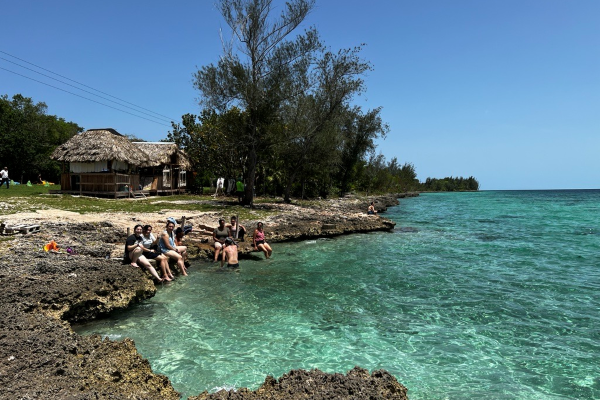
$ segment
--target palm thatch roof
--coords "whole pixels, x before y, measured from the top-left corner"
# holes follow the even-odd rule
[[[114,160],[124,162],[132,165],[139,166],[145,165],[149,160],[148,154],[132,143],[124,136],[120,134],[114,129],[109,128],[105,129],[92,129],[84,132],[73,137],[66,142],[55,149],[50,158],[55,160],[69,162],[77,162],[81,163],[102,161],[107,160]]]
[[[185,169],[189,169],[191,166],[189,159],[183,150],[180,150],[176,144],[172,142],[134,142],[134,144],[144,151],[149,156],[149,161],[143,166],[154,167],[164,165],[176,164]]]

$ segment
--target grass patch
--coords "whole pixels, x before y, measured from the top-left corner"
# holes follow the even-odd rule
[[[238,215],[240,220],[257,219],[264,218],[275,213],[267,210],[256,210],[238,205],[235,197],[222,197],[215,199],[207,194],[201,196],[188,194],[184,195],[152,197],[137,200],[129,199],[115,199],[57,194],[49,194],[49,190],[60,190],[60,185],[54,185],[47,187],[40,185],[29,186],[25,185],[12,185],[8,190],[4,187],[0,188],[0,215],[30,212],[47,209],[56,209],[81,213],[123,212],[140,213],[151,213],[164,212],[170,210],[179,210],[193,212],[215,212],[228,219],[231,215]]]

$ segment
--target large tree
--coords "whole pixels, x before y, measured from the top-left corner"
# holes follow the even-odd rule
[[[80,126],[53,115],[47,115],[47,105],[42,102],[34,103],[31,98],[16,94],[10,100],[7,95],[0,96],[0,162],[9,167],[10,177],[16,180],[34,180],[40,173],[45,179],[55,181],[59,179],[60,173],[60,168],[58,164],[50,159],[50,155],[55,148],[83,130]]]
[[[285,127],[279,131],[278,148],[286,174],[284,197],[286,201],[290,201],[291,188],[298,178],[303,182],[324,170],[330,175],[341,164],[339,146],[343,141],[343,126],[352,98],[364,90],[364,83],[362,76],[371,69],[370,65],[359,57],[361,46],[353,49],[345,49],[335,53],[323,50],[314,55],[312,64],[308,63],[295,68],[290,68],[286,74],[289,82],[286,86],[293,89],[281,109],[280,118]],[[355,111],[360,109],[356,106]]]
[[[285,73],[289,65],[295,64],[299,65],[321,46],[315,30],[310,29],[290,40],[287,39],[302,22],[314,6],[314,0],[292,0],[287,2],[279,17],[273,17],[274,9],[273,0],[221,0],[218,7],[232,33],[231,40],[224,48],[224,54],[216,65],[212,64],[201,68],[195,75],[194,85],[201,93],[201,104],[207,107],[222,112],[234,105],[246,111],[248,116],[243,139],[240,143],[247,147],[246,168],[245,172],[246,184],[245,203],[252,204],[254,195],[253,190],[259,154],[266,144],[267,134],[276,117],[279,108],[289,94]]]
[[[223,113],[219,114],[213,111],[206,109],[198,116],[187,114],[183,116],[181,124],[172,123],[172,130],[168,134],[168,140],[176,142],[180,148],[184,148],[191,162],[196,178],[191,184],[191,190],[202,194],[202,187],[210,181],[217,177],[237,177],[244,168],[243,162],[246,158],[247,150],[245,146],[241,145],[240,132],[243,132],[246,124],[246,114],[234,107]]]

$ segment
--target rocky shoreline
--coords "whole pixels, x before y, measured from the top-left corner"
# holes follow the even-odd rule
[[[4,289],[0,292],[0,399],[24,399],[45,398],[68,399],[179,399],[179,394],[175,391],[167,377],[153,373],[148,362],[139,355],[132,340],[112,341],[95,336],[80,336],[72,331],[70,324],[91,320],[142,301],[155,295],[157,289],[147,273],[139,269],[123,266],[119,260],[127,233],[126,228],[138,223],[148,223],[159,228],[168,215],[79,215],[54,214],[47,210],[36,215],[16,214],[2,217],[10,223],[38,223],[43,226],[39,233],[0,237],[0,281]],[[294,370],[278,379],[267,377],[263,385],[254,392],[244,388],[229,392],[205,393],[190,399],[297,399],[301,398],[406,399],[406,388],[385,370],[371,373],[357,367],[345,375],[310,371]],[[256,208],[270,211],[271,216],[264,219],[266,236],[269,243],[340,235],[349,233],[392,230],[396,223],[380,216],[366,216],[364,199],[348,198],[323,201],[310,208],[276,203],[260,203]],[[212,248],[203,239],[209,237],[198,226],[214,226],[219,216],[214,213],[191,214],[187,210],[187,220],[195,226],[193,234],[185,238],[192,258],[211,258]],[[389,206],[398,204],[398,199],[406,194],[376,197],[376,207],[381,213]],[[71,246],[77,253],[72,255],[64,251],[46,252],[41,248],[54,239],[61,249]],[[250,241],[240,243],[240,257],[253,256]],[[253,228],[257,220],[241,221],[248,229]],[[170,211],[172,215],[185,215],[185,212]]]

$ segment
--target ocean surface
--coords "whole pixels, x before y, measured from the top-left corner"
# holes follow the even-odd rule
[[[221,271],[213,264],[201,262],[192,265],[190,276],[161,287],[156,296],[126,311],[76,328],[81,334],[97,333],[117,341],[129,336],[156,373],[166,374],[184,398],[201,392],[245,386],[255,390],[269,374],[278,377],[292,369],[301,368],[345,373],[356,365],[371,370],[386,369],[408,388],[409,399],[600,399],[600,190],[558,191],[487,191],[472,193],[434,193],[401,200],[400,206],[389,209],[385,216],[397,222],[394,232],[349,235],[332,239],[275,244],[272,259],[242,260],[240,271]]]

